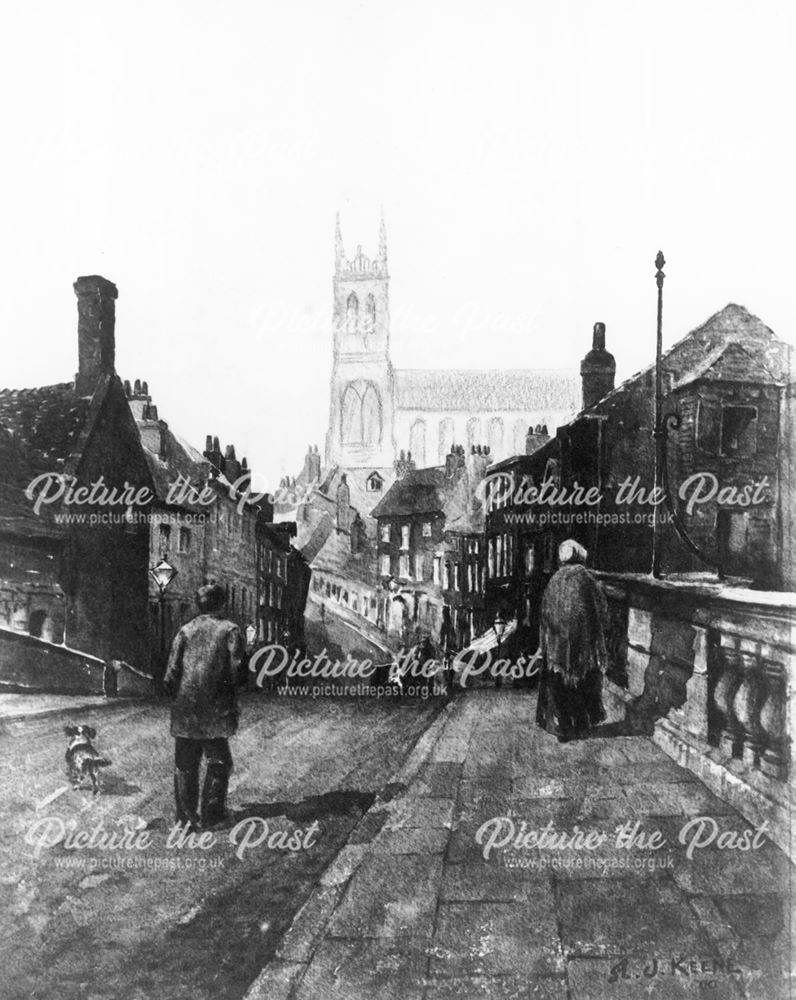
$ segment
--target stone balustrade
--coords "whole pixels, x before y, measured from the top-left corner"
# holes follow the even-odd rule
[[[697,774],[711,789],[755,823],[768,820],[774,840],[790,852],[789,831],[793,807],[788,780],[796,773],[793,733],[796,722],[796,650],[794,620],[796,597],[790,594],[750,591],[692,579],[656,581],[649,577],[599,573],[608,597],[610,613],[608,636],[609,662],[605,687],[607,704],[613,719],[624,719],[632,731],[647,733],[680,764]]]

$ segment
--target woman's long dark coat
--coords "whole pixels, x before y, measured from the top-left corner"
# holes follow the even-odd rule
[[[601,696],[602,678],[606,656],[605,632],[607,621],[607,603],[600,585],[582,564],[569,564],[560,568],[550,580],[542,600],[540,633],[543,663],[540,679],[537,718],[539,725],[559,735],[574,735],[605,719]]]

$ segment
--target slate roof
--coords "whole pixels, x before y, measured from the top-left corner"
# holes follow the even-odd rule
[[[580,408],[581,384],[579,375],[574,370],[395,370],[395,400],[397,408],[427,410],[514,411],[561,410],[574,413]]]
[[[444,488],[446,480],[444,467],[434,467],[407,472],[403,478],[394,482],[386,494],[372,510],[371,516],[375,518],[387,516],[421,514],[442,511],[445,503]]]
[[[32,471],[63,471],[69,458],[78,448],[80,437],[86,426],[91,406],[91,398],[76,395],[73,382],[28,389],[0,389],[0,425],[10,433],[15,443],[24,450]]]
[[[35,474],[26,456],[8,431],[0,426],[0,533],[8,533],[33,538],[50,538],[59,537],[62,533],[58,526],[54,523],[51,510],[47,505],[43,506],[39,515],[35,514],[31,503],[25,496],[25,491]]]

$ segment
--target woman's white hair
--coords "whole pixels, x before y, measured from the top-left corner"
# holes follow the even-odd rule
[[[560,565],[571,563],[578,563],[585,564],[588,554],[586,549],[579,543],[573,539],[567,539],[559,545],[558,552],[558,560]]]

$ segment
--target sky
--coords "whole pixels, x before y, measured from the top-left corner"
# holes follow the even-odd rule
[[[664,345],[671,344],[730,302],[741,303],[792,344],[796,327],[796,298],[793,293],[795,36],[796,6],[789,0],[556,1],[263,2],[43,0],[6,9],[0,48],[3,135],[0,324],[3,334],[1,385],[21,387],[69,380],[77,365],[75,277],[98,272],[117,284],[117,369],[122,377],[146,379],[162,419],[200,448],[208,433],[236,446],[270,486],[299,471],[308,442],[322,446],[328,422],[334,219],[339,210],[346,251],[375,254],[382,211],[388,231],[393,361],[397,367],[575,368],[590,346],[593,322],[603,321],[621,380],[652,361],[655,348],[655,254],[665,253]]]

